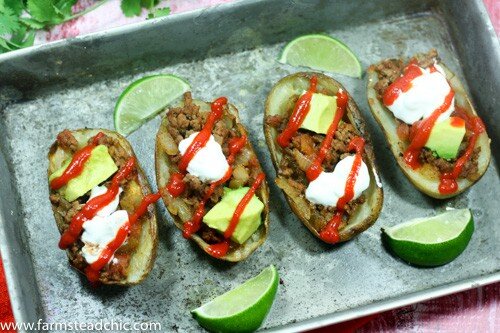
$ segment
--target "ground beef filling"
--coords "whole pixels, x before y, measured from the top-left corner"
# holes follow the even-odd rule
[[[381,101],[384,93],[388,86],[401,76],[406,65],[401,59],[387,59],[376,65],[375,69],[378,75],[378,81],[374,87],[378,97]],[[440,173],[451,172],[457,159],[447,160],[439,157],[427,148],[423,148],[420,155],[420,162],[431,165]],[[400,147],[403,152],[409,144],[417,131],[420,122],[409,125],[396,118],[397,126],[397,134],[400,140]],[[480,151],[480,147],[476,147],[471,157],[465,164],[458,178],[466,178],[472,180],[477,178],[478,170],[478,160]],[[414,61],[422,68],[426,68],[441,60],[440,59],[435,49],[431,49],[427,54],[420,54],[409,60]],[[465,151],[472,133],[468,127],[460,147],[458,156],[461,156]],[[460,116],[454,112],[451,116]]]
[[[184,94],[184,106],[171,108],[166,115],[168,122],[167,130],[174,140],[177,145],[184,139],[190,136],[192,133],[200,131],[205,123],[208,113],[200,111],[200,107],[193,103],[190,91]],[[261,171],[259,163],[255,155],[250,148],[249,143],[245,146],[236,157],[233,166],[233,174],[230,180],[226,183],[218,187],[211,196],[205,207],[207,213],[221,198],[223,194],[223,188],[227,187],[236,189],[243,186],[251,186]],[[215,139],[221,146],[226,159],[229,155],[228,143],[230,139],[237,137],[241,137],[242,133],[237,123],[234,115],[230,114],[226,106],[223,112],[223,116],[215,124],[212,133]],[[186,184],[186,191],[180,196],[176,198],[185,202],[193,213],[195,211],[210,186],[210,183],[204,183],[194,176],[187,173],[183,180]],[[216,230],[210,228],[202,223],[201,228],[197,233],[207,244],[214,244],[223,241],[224,237]],[[174,155],[168,155],[171,165],[178,165],[182,155],[178,152]],[[231,249],[237,245],[231,241]]]
[[[136,223],[131,227],[131,231],[126,243],[115,252],[114,259],[100,271],[100,279],[102,282],[113,281],[121,281],[127,277],[131,254],[134,253],[138,245],[142,227],[142,223]],[[72,202],[68,202],[59,192],[51,190],[50,199],[58,214],[62,216],[65,224],[63,229],[66,230],[69,226],[74,215],[80,211],[89,198],[90,192],[83,196]],[[112,137],[104,135],[99,141],[98,144],[106,145],[111,156],[119,168],[124,165],[131,155],[122,147],[118,140]],[[87,264],[82,254],[81,248],[85,245],[79,240],[68,249],[70,261],[73,266],[82,271],[86,268]],[[69,130],[64,130],[57,136],[57,143],[59,147],[74,154],[78,149],[78,142]],[[125,202],[122,194],[118,209],[126,209],[130,215],[135,208],[135,203]],[[122,188],[128,187],[129,181],[134,180],[139,184],[137,172],[132,172],[127,179],[123,180],[121,184]],[[107,187],[110,185],[111,178],[102,184]]]
[[[290,144],[285,148],[280,148],[283,155],[279,165],[278,172],[279,177],[283,178],[305,198],[305,191],[309,183],[306,177],[305,172],[315,157],[325,136],[303,129],[299,129],[293,136]],[[329,172],[333,171],[335,165],[343,158],[353,153],[348,152],[348,146],[351,140],[357,136],[355,129],[353,125],[344,121],[341,121],[335,133],[331,148],[328,152],[324,160],[322,165],[325,171]],[[335,211],[335,207],[329,207],[312,203],[306,200],[312,213],[311,216],[321,217],[318,223],[323,227],[331,218]],[[275,128],[280,134],[285,128],[289,119],[278,115],[266,117],[266,123]],[[365,202],[365,196],[361,195],[358,199],[350,201],[345,208],[344,223],[348,223],[349,217],[356,209],[360,205]],[[293,110],[289,110],[290,115]]]

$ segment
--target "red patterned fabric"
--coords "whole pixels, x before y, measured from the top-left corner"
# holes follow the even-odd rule
[[[0,323],[14,323],[14,318],[10,303],[9,295],[7,290],[7,286],[2,261],[0,256]],[[4,332],[16,332],[14,331],[1,331]]]

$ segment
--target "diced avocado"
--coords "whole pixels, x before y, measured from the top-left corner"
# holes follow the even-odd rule
[[[310,105],[310,109],[303,122],[301,128],[307,129],[320,134],[326,134],[330,125],[333,121],[337,106],[336,97],[322,94],[318,93],[314,93],[311,100]]]
[[[440,157],[446,159],[452,159],[456,158],[461,143],[466,132],[465,123],[463,119],[456,117],[450,117],[445,120],[437,122],[432,129],[428,140],[425,146],[436,153]]]
[[[80,175],[70,180],[67,184],[59,190],[67,201],[71,202],[83,195],[107,179],[117,171],[118,169],[114,161],[110,155],[106,146],[104,145],[99,145],[93,149],[90,156],[84,165],[84,167]],[[61,176],[70,163],[69,159],[62,167],[49,176],[49,181],[55,178]]]
[[[203,218],[203,222],[210,227],[217,230],[222,233],[227,229],[238,204],[243,198],[250,188],[247,187],[243,187],[233,190],[234,189],[225,188],[223,197]],[[245,208],[241,216],[237,226],[231,238],[235,242],[242,244],[257,230],[261,223],[261,214],[264,208],[264,204],[254,195]]]

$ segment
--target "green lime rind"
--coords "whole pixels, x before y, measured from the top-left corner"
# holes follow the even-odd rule
[[[277,292],[279,281],[279,277],[275,267],[272,265],[265,269],[258,275],[248,280],[244,283],[196,309],[191,312],[193,316],[204,329],[213,332],[219,332],[223,333],[230,332],[239,333],[256,331],[261,325],[270,310]]]
[[[319,34],[311,34],[298,37],[293,40],[286,45],[280,55],[279,62],[289,64],[293,66],[303,66],[318,70],[337,73],[357,78],[362,77],[362,67],[356,55],[351,51],[347,45],[340,41],[327,35]]]
[[[114,111],[114,122],[115,128],[121,135],[128,135],[161,112],[164,108],[190,89],[189,83],[183,79],[174,75],[166,74],[160,74],[158,75],[146,76],[130,84],[121,94],[116,104]]]
[[[457,210],[448,212],[429,218],[415,219],[391,228],[383,229],[383,240],[386,245],[392,252],[403,260],[409,263],[417,266],[430,267],[440,266],[449,263],[458,257],[467,247],[474,231],[474,221],[469,209],[464,210]],[[461,215],[464,220],[455,222],[459,226],[455,226],[458,232],[452,237],[449,230],[445,232],[444,238],[440,239],[441,235],[437,232],[431,237],[432,229],[440,229],[444,231],[443,226],[436,227],[431,225],[440,222],[444,214],[454,214]],[[419,224],[418,228],[428,227],[430,232],[423,236],[430,238],[434,237],[434,239],[423,240],[421,235],[410,236],[411,228],[415,229],[415,224]],[[395,235],[405,233],[405,237],[399,237]]]

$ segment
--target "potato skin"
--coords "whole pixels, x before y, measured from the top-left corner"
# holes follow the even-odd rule
[[[262,224],[252,236],[243,244],[235,250],[229,252],[223,257],[218,259],[230,262],[238,262],[245,259],[264,243],[268,236],[269,232],[269,187],[265,179],[258,191],[259,196],[264,205]],[[170,164],[169,158],[166,153],[162,148],[162,137],[171,135],[167,131],[168,117],[164,116],[157,134],[156,140],[155,157],[157,187],[162,190],[168,183],[170,175],[177,171],[177,167]],[[238,111],[234,105],[228,104],[230,113],[235,116],[238,129],[241,134],[248,136],[248,132],[245,127],[241,124]],[[209,244],[204,241],[200,236],[194,234],[190,237],[201,249],[207,253]],[[169,210],[171,216],[176,227],[182,231],[184,223],[180,217]],[[198,100],[193,100],[194,103],[200,106],[200,110],[208,112],[210,109],[210,103]],[[167,191],[161,191],[163,200],[168,210],[169,208],[169,202],[173,199]],[[250,150],[255,157],[256,155],[251,143],[248,140],[245,147]]]
[[[106,281],[100,280],[101,284],[128,286],[139,284],[147,277],[153,266],[156,257],[158,237],[157,234],[157,228],[156,209],[154,205],[149,205],[147,213],[148,216],[143,223],[139,246],[133,255],[132,253],[127,279],[119,281]],[[136,156],[129,142],[122,136],[116,132],[104,129],[79,129],[70,131],[77,138],[80,148],[86,145],[87,140],[101,132],[118,140],[120,144],[130,156]],[[55,141],[50,148],[48,155],[49,164],[48,171],[48,176],[57,169],[57,165],[62,163],[63,156],[60,153],[62,149],[58,149],[58,145]],[[151,188],[137,158],[136,159],[136,164],[138,176],[138,181],[143,197],[151,193]],[[57,212],[55,205],[51,204],[54,215],[60,234],[64,233],[64,228],[65,224],[63,216]],[[69,264],[73,266],[70,259]],[[49,192],[51,191],[49,183]],[[68,256],[69,260],[69,253],[67,250]],[[80,271],[83,275],[85,273]]]
[[[356,104],[350,95],[346,111],[347,116],[350,122],[366,141],[365,149],[366,161],[370,174],[371,181],[370,186],[365,192],[367,199],[351,216],[347,225],[339,230],[340,242],[345,242],[367,229],[374,224],[378,217],[382,208],[383,202],[383,194],[382,185],[379,178],[375,163],[375,158],[369,136],[366,129],[364,120],[362,117]],[[285,77],[276,83],[270,92],[266,101],[264,117],[279,114],[284,114],[288,110],[284,106],[292,94],[308,88],[310,79],[314,74],[318,79],[318,86],[334,94],[340,89],[347,91],[339,82],[321,73],[304,72],[300,72]],[[274,167],[278,171],[281,158],[280,148],[276,144],[277,131],[264,121],[264,131],[267,145],[270,151]],[[300,204],[297,201],[302,199],[291,197],[284,192],[286,199],[294,213],[301,221],[316,237],[320,239],[318,230],[310,223],[309,219],[300,208]]]
[[[458,189],[455,193],[449,194],[441,194],[438,189],[440,180],[437,172],[426,172],[423,168],[419,170],[413,170],[407,165],[402,157],[403,151],[401,151],[397,134],[397,126],[393,115],[380,101],[374,88],[378,80],[374,64],[367,69],[367,94],[368,102],[372,114],[383,131],[392,152],[400,168],[413,185],[420,191],[431,197],[438,199],[445,199],[453,197],[463,192],[480,179],[487,169],[491,159],[490,140],[485,130],[480,134],[476,143],[475,147],[481,147],[478,162],[478,176],[471,180],[462,178],[457,180],[458,185]],[[439,63],[446,73],[446,77],[455,93],[455,98],[457,103],[471,113],[477,116],[477,113],[470,100],[466,92],[464,87],[457,76],[443,64]]]

